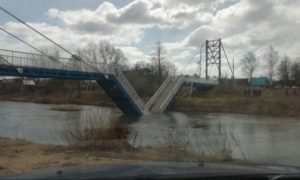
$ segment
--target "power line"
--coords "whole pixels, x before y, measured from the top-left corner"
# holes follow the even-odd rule
[[[0,30],[1,30],[14,38],[29,46],[35,50],[48,57],[51,59],[53,58],[51,57],[42,51],[35,47],[23,40],[11,33],[1,27],[0,26]]]
[[[193,57],[193,58],[190,59],[187,64],[185,64],[182,70],[182,72],[184,72],[187,66],[191,64],[195,59],[195,57],[197,54],[196,52]]]
[[[64,50],[66,52],[72,56],[75,56],[72,53],[60,45],[49,38],[34,28],[22,20],[11,13],[7,10],[0,6],[0,9],[12,17],[26,26],[40,35],[60,48]]]

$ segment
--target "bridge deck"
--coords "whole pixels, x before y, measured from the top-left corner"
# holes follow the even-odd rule
[[[65,58],[51,58],[37,54],[5,50],[0,49],[0,75],[3,76],[29,77],[36,78],[49,78],[68,79],[91,80],[96,80],[103,88],[125,115],[130,116],[141,116],[144,112],[144,104],[139,96],[131,86],[121,72],[115,73],[116,69],[110,66],[105,65],[97,67],[90,66],[83,62]]]
[[[168,77],[161,86],[151,98],[146,105],[145,108],[146,111],[159,112],[164,112],[170,104],[182,86],[187,85],[191,85],[192,83],[195,87],[196,86],[210,87],[218,85],[218,81],[216,80],[212,80],[200,79],[192,77],[185,76],[177,76],[173,77]]]
[[[182,85],[183,81],[182,82],[183,78],[179,76],[176,77],[169,77],[163,84],[164,88],[160,90],[162,91],[157,91],[157,94],[155,100],[152,101],[154,102],[150,105],[149,110],[155,112],[164,112],[169,103],[174,97],[175,95]]]

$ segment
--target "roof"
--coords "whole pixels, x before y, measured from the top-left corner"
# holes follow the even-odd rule
[[[253,86],[264,86],[268,85],[268,79],[265,77],[255,77],[251,79],[250,84]]]
[[[36,85],[35,82],[36,81],[25,79],[23,81],[23,85],[32,86]]]

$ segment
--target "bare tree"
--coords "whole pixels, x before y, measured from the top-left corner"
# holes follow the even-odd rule
[[[290,77],[290,61],[289,57],[285,56],[281,62],[280,63],[278,69],[279,74],[280,78],[281,82],[282,80],[282,85],[285,86],[288,84]]]
[[[164,47],[161,43],[162,42],[157,42],[154,47],[152,59],[152,63],[154,64],[154,67],[156,67],[158,74],[158,83],[161,83],[163,79],[162,65],[166,58],[165,55],[166,55],[166,51]]]
[[[163,69],[162,73],[163,71],[163,76],[175,76],[177,72],[177,68],[176,67],[173,63],[169,61],[165,61],[163,64],[162,69]]]
[[[102,65],[110,65],[125,68],[127,67],[127,59],[123,52],[108,42],[106,41],[101,41],[97,44],[93,43],[88,44],[87,46],[83,48],[78,50],[78,55],[85,61],[94,66],[100,68],[104,66]]]
[[[48,55],[48,57],[42,57],[45,58],[43,61],[48,60],[49,56],[52,61],[59,61],[59,59],[61,56],[61,51],[55,46],[49,47],[43,46],[45,47],[40,47],[40,49],[44,54]]]
[[[98,45],[98,50],[103,63],[105,64],[114,65],[125,65],[125,64],[127,61],[127,59],[123,53],[120,49],[116,48],[108,42],[106,41],[100,41],[100,42]]]
[[[298,62],[296,62],[292,65],[291,70],[291,76],[293,80],[295,80],[296,85],[298,86],[300,81],[300,63]]]
[[[245,54],[243,59],[241,60],[243,71],[245,74],[249,79],[251,82],[254,73],[257,68],[258,64],[257,59],[254,53],[253,52],[249,52]]]
[[[274,77],[275,77],[276,67],[278,63],[279,59],[278,53],[271,45],[268,49],[267,53],[265,55],[266,61],[265,68],[266,66],[268,73],[267,71],[267,76],[270,83],[270,85],[272,85]]]
[[[94,43],[90,43],[85,47],[77,50],[77,55],[84,61],[89,64],[89,65],[101,70],[105,71],[110,70],[108,71],[114,70],[117,68],[122,70],[127,69],[127,59],[126,57],[121,50],[117,48],[108,42],[106,41],[101,41],[98,44]],[[89,87],[93,85],[93,81],[87,81],[87,86]]]

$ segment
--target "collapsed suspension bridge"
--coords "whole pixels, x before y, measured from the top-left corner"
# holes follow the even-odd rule
[[[167,78],[156,92],[146,104],[145,104],[119,68],[116,66],[104,65],[98,66],[94,66],[86,62],[79,57],[74,55],[58,44],[0,6],[0,9],[16,19],[51,42],[71,55],[71,58],[54,58],[45,54],[37,48],[28,43],[2,28],[0,29],[16,39],[22,42],[41,53],[42,54],[37,54],[10,50],[0,49],[0,76],[30,77],[33,78],[51,78],[66,79],[89,80],[95,80],[111,98],[123,113],[128,116],[141,116],[149,111],[158,112],[164,112],[175,97],[182,86],[189,85],[204,87],[212,87],[218,85],[219,81],[217,80],[210,80],[207,75],[205,79],[187,76],[171,76]],[[212,49],[220,55],[211,52],[211,56],[206,53],[206,70],[209,64],[217,63],[218,59],[219,79],[220,81],[221,69],[221,56],[219,52],[221,51],[221,40],[219,40],[218,48]],[[206,45],[207,53],[215,44],[210,45],[207,40]],[[215,57],[215,61],[211,59]]]
[[[20,77],[43,78],[73,79],[82,80],[96,80],[98,83],[111,98],[124,114],[130,116],[140,116],[151,110],[161,112],[165,111],[167,107],[175,96],[176,94],[183,85],[188,85],[192,83],[201,86],[214,86],[218,84],[217,80],[196,79],[192,77],[179,76],[175,77],[168,77],[159,89],[149,101],[147,104],[145,104],[126,78],[118,68],[106,65],[104,65],[96,70],[82,62],[71,59],[59,58],[55,62],[46,56],[38,54],[28,53],[8,50],[0,49],[0,76],[13,76]]]

